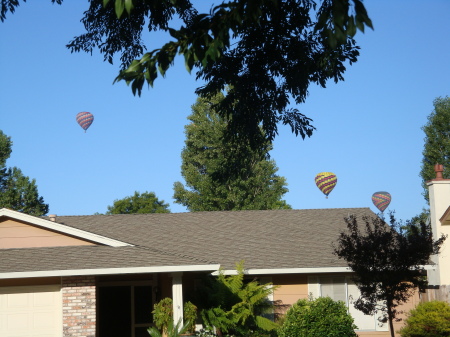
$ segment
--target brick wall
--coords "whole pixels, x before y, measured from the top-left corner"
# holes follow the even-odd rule
[[[96,295],[95,276],[78,276],[76,277],[62,277],[62,284],[63,316],[63,337],[95,337],[96,333]]]

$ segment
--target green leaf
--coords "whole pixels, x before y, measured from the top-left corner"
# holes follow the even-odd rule
[[[133,1],[131,0],[125,0],[125,7],[128,14],[130,14],[133,8],[134,8]]]
[[[125,72],[129,73],[130,72],[136,72],[141,70],[141,64],[139,60],[134,60],[126,70],[125,68]]]
[[[116,0],[115,3],[115,10],[117,18],[120,18],[125,8],[124,0]]]
[[[195,62],[194,63],[194,58],[192,53],[191,51],[185,55],[185,66],[188,72],[191,73],[191,71]]]
[[[351,37],[355,36],[356,32],[356,29],[355,20],[354,16],[350,16],[348,21],[347,30],[347,35],[349,35]]]
[[[260,316],[256,316],[255,319],[257,326],[262,329],[266,331],[270,331],[278,328],[279,326],[274,322],[264,317]]]

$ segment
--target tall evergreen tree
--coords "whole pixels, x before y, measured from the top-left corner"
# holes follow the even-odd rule
[[[224,98],[223,94],[219,94],[210,99],[198,98],[196,103],[192,107],[192,114],[187,118],[192,122],[185,127],[186,140],[184,149],[182,151],[182,163],[181,172],[186,182],[186,187],[180,182],[174,183],[174,198],[176,202],[185,206],[191,211],[249,210],[291,208],[281,197],[288,191],[285,178],[277,175],[277,168],[274,160],[268,160],[268,153],[273,148],[269,141],[261,143],[258,149],[252,148],[248,142],[242,139],[226,137],[226,131],[229,124],[229,120],[220,116],[213,108]]]
[[[0,208],[6,208],[37,216],[44,215],[48,212],[49,206],[44,201],[43,197],[39,195],[35,179],[31,179],[27,176],[23,175],[22,171],[18,167],[6,168],[6,161],[9,157],[11,153],[12,143],[11,139],[0,130]]]
[[[437,163],[444,165],[444,170],[443,174],[444,178],[450,178],[450,97],[444,97],[446,98],[439,97],[434,100],[434,111],[429,115],[427,124],[422,127],[422,129],[425,133],[425,141],[423,153],[422,166],[420,174],[422,178],[422,185],[424,189],[423,194],[428,203],[429,200],[426,182],[436,177],[435,176],[434,165]]]

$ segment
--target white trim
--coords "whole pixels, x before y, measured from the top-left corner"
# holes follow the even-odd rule
[[[348,273],[352,272],[351,267],[321,267],[319,268],[296,268],[262,269],[247,269],[243,272],[247,275],[255,275],[276,274],[301,274],[324,273]],[[224,275],[236,275],[238,271],[234,270],[223,270]],[[220,271],[216,271],[211,274],[218,275]]]
[[[172,272],[209,271],[214,271],[219,269],[220,265],[218,264],[213,264],[209,265],[195,265],[173,266],[136,267],[118,268],[81,269],[67,270],[34,271],[24,272],[16,272],[0,273],[0,279],[27,278],[44,277],[67,276],[99,275],[129,274],[152,273]]]
[[[429,186],[436,184],[448,184],[450,183],[450,179],[446,179],[438,180],[434,179],[429,181],[428,182],[427,180],[426,185]]]
[[[243,274],[250,275],[259,275],[290,274],[311,274],[334,273],[353,273],[350,267],[320,267],[316,268],[290,268],[268,269],[245,269]],[[237,275],[237,270],[222,270],[224,275]],[[434,265],[423,265],[419,266],[425,270],[433,270],[437,267]],[[217,276],[221,272],[216,271],[211,274]]]
[[[96,234],[58,223],[22,213],[4,208],[0,209],[0,217],[4,216],[29,223],[40,227],[62,233],[101,244],[114,247],[129,246],[133,246],[133,245],[120,241]]]

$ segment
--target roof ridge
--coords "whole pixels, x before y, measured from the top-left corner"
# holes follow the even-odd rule
[[[371,209],[368,205],[367,207],[347,207],[325,208],[317,208],[295,209],[280,209],[258,210],[234,210],[230,211],[225,210],[217,211],[209,211],[187,212],[166,213],[143,213],[121,214],[103,214],[81,215],[56,215],[56,221],[60,217],[103,217],[124,216],[128,217],[135,216],[160,216],[164,214],[164,216],[168,216],[184,214],[188,214],[192,215],[197,214],[220,213],[242,213],[246,212],[250,213],[259,212],[284,212],[307,211],[311,211],[315,210],[319,211],[338,210],[347,210],[351,209],[354,210]],[[39,218],[47,219],[50,217],[48,216],[42,216]]]

